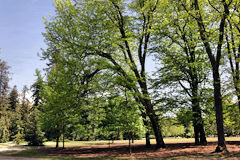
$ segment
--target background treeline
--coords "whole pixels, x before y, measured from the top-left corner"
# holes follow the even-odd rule
[[[195,144],[207,144],[206,135],[218,135],[218,144],[216,151],[226,150],[225,135],[232,136],[239,135],[240,124],[239,117],[240,110],[239,81],[240,77],[239,64],[240,53],[239,28],[240,19],[239,0],[224,1],[196,0],[151,0],[147,1],[141,0],[128,1],[120,0],[98,1],[56,0],[55,16],[45,20],[46,30],[43,34],[48,48],[42,51],[41,58],[46,61],[48,67],[44,71],[43,75],[36,71],[37,80],[32,87],[37,120],[35,126],[40,126],[47,139],[63,139],[91,140],[98,139],[118,139],[122,137],[129,139],[140,138],[144,135],[146,139],[146,145],[150,145],[149,137],[154,136],[157,148],[165,147],[163,136],[182,136],[195,138]],[[157,67],[153,75],[146,70],[152,63],[156,63]]]
[[[22,91],[23,92],[19,93],[16,86],[11,89],[8,84],[10,78],[9,67],[6,62],[0,59],[0,127],[0,142],[3,143],[10,141],[14,141],[17,144],[24,140],[28,141],[30,145],[42,145],[43,141],[43,134],[40,129],[40,127],[37,122],[37,113],[34,105],[32,105],[28,98],[29,98],[30,92],[26,85],[24,86]]]

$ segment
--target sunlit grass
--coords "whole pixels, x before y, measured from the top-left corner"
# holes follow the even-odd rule
[[[112,143],[112,141],[104,140],[100,140],[98,141],[69,141],[65,142],[65,147],[70,147],[85,146],[98,145],[102,145]],[[192,143],[194,142],[194,138],[164,138],[164,142],[167,143]],[[47,142],[46,142],[43,144],[47,147],[55,147],[56,143],[57,142],[49,141]],[[240,141],[240,137],[226,137],[226,141]],[[114,144],[123,143],[128,144],[128,140],[114,140]],[[217,137],[212,137],[214,138],[207,138],[208,143],[209,142],[212,142],[217,141]],[[143,139],[141,140],[135,140],[134,143],[145,143],[145,140]],[[151,139],[151,143],[154,144],[155,144],[155,139]],[[59,143],[60,147],[62,146],[62,142]]]
[[[69,141],[65,142],[65,147],[85,146],[98,145],[102,145],[112,143],[112,141],[106,140],[99,140],[95,141]],[[189,143],[194,142],[194,138],[164,138],[164,142],[167,143]],[[27,142],[23,142],[19,145],[17,145],[13,142],[9,142],[5,143],[0,143],[0,148],[7,147],[13,147],[28,148],[31,146],[27,146]],[[48,141],[44,143],[45,147],[54,147],[56,146],[56,142],[52,141]],[[226,141],[240,141],[240,137],[226,137]],[[114,140],[114,144],[123,143],[124,143],[128,144],[128,140]],[[207,138],[207,140],[208,142],[217,141],[217,137],[213,137],[215,138]],[[135,140],[134,143],[145,143],[145,140],[143,139],[141,140]],[[151,143],[154,144],[155,144],[155,139],[151,139]],[[62,142],[59,143],[59,144],[61,148]]]

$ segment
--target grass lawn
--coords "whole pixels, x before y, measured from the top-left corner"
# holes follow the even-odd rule
[[[38,147],[34,147],[26,146],[26,143],[21,143],[20,145],[16,145],[13,143],[0,143],[0,156],[12,156],[21,157],[38,158],[42,158],[50,160],[66,160],[87,159],[91,159],[95,160],[104,159],[117,159],[119,158],[109,157],[96,157],[90,158],[92,157],[82,158],[76,158],[70,155],[68,156],[55,156],[40,154],[39,151],[44,148],[50,148],[55,147],[55,142],[45,142],[44,145],[46,146]],[[65,147],[72,147],[87,146],[91,147],[98,146],[106,146],[110,142],[112,141],[67,141],[69,142],[65,142]],[[164,140],[166,144],[176,143],[189,143],[194,142],[194,138],[165,138]],[[122,144],[128,144],[128,140],[117,140],[113,142],[115,146]],[[226,141],[240,141],[240,137],[226,137]],[[218,157],[222,155],[210,155],[206,155],[205,158],[220,158]],[[171,157],[171,159],[183,159],[187,158],[183,155],[181,156]],[[136,140],[134,144],[144,144],[145,140]],[[217,140],[217,138],[207,138],[208,142],[218,141]],[[192,157],[194,158],[198,158],[200,156],[196,155]],[[155,142],[154,138],[151,142],[153,145]],[[131,157],[126,157],[128,159],[135,159],[134,157],[130,158]],[[169,159],[165,157],[160,159]],[[62,145],[62,143],[60,143],[60,148]],[[240,154],[239,154],[235,156],[240,156]],[[120,157],[122,159],[125,157]],[[140,158],[138,159],[142,159],[144,158]],[[7,150],[3,150],[6,149],[7,147]],[[149,158],[152,159],[154,158]],[[156,158],[159,159],[161,158]]]
[[[102,141],[71,141],[65,142],[65,147],[85,146],[88,145],[102,145],[112,143],[112,141],[100,140]],[[164,138],[164,142],[167,143],[189,143],[194,142],[194,138]],[[43,144],[48,147],[55,147],[56,143],[57,142],[48,141]],[[240,137],[226,137],[226,141],[240,141]],[[128,140],[115,140],[114,143],[128,143]],[[213,137],[215,138],[207,138],[207,141],[210,142],[217,141],[217,137]],[[146,141],[144,140],[135,140],[134,143],[143,143]],[[155,139],[151,139],[151,144],[155,144]],[[61,141],[60,144],[60,148],[62,144],[62,142]]]

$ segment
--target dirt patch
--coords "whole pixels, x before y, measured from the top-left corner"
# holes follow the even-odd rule
[[[25,148],[21,148],[12,146],[1,146],[0,149],[0,153],[11,152],[12,153],[16,153],[26,150]]]
[[[132,155],[129,154],[129,149],[127,144],[111,144],[111,146],[109,149],[109,145],[81,146],[79,147],[68,147],[64,149],[48,148],[40,150],[40,154],[51,156],[60,156],[83,157],[109,157],[130,158],[128,157],[135,158],[144,158],[142,159],[149,158],[181,158],[185,159],[187,156],[190,160],[192,156],[194,160],[195,159],[203,159],[201,158],[208,159],[240,159],[240,142],[236,141],[227,142],[227,147],[229,152],[221,153],[213,153],[217,144],[216,142],[210,142],[205,146],[195,145],[192,143],[172,143],[166,144],[166,148],[160,149],[155,150],[155,145],[150,146],[152,147],[147,147],[143,144],[132,144]]]

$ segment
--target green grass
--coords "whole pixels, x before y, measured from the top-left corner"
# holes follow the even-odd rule
[[[70,147],[83,146],[100,145],[109,144],[109,142],[112,143],[111,141],[102,140],[100,141],[69,141],[65,142],[65,147]],[[194,142],[194,138],[164,138],[164,142],[167,143],[181,143],[185,142],[188,143],[192,143]],[[45,142],[44,145],[48,147],[55,147],[56,143],[57,142],[50,141],[49,142]],[[240,137],[226,137],[226,140],[229,141],[240,141]],[[128,140],[115,140],[114,143],[128,143]],[[217,141],[217,137],[213,137],[215,138],[207,138],[207,140],[208,142]],[[145,140],[135,140],[135,143],[145,143]],[[155,140],[153,139],[151,139],[151,143],[154,144],[155,142]],[[59,144],[61,147],[62,143],[62,142],[60,142]]]

